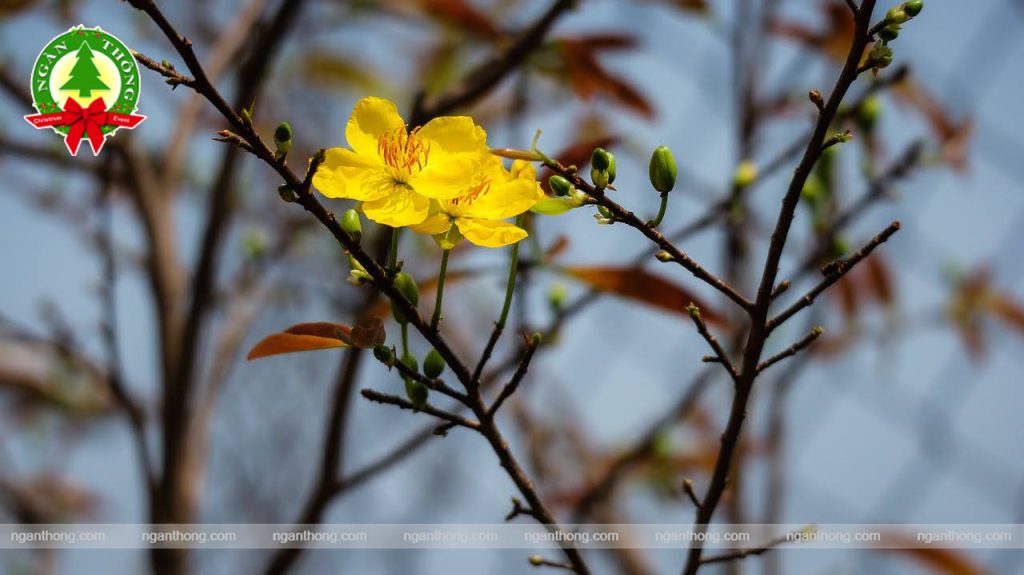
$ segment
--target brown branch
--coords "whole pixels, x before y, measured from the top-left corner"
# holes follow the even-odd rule
[[[462,85],[451,93],[439,97],[436,102],[429,104],[420,101],[413,113],[410,121],[411,125],[421,125],[433,117],[446,114],[460,107],[470,104],[488,93],[520,65],[542,42],[559,17],[574,6],[577,0],[555,0],[547,10],[531,25],[524,30],[519,36],[505,51],[482,63],[473,71],[468,74]]]
[[[700,564],[704,565],[730,562],[744,559],[748,557],[761,555],[777,547],[790,541],[789,536],[783,536],[771,541],[767,544],[759,547],[740,549],[733,552],[722,554],[701,559]]]
[[[708,271],[673,244],[667,237],[631,212],[609,198],[604,189],[598,188],[581,178],[575,170],[566,167],[554,160],[546,159],[544,163],[556,173],[570,180],[574,187],[590,196],[596,204],[603,206],[610,211],[614,219],[638,230],[669,256],[669,261],[674,261],[698,278],[725,295],[743,309],[748,310],[753,306],[751,302],[722,280]]]
[[[684,493],[698,510],[702,507],[701,503],[695,491],[691,479],[684,479],[682,486]]]
[[[539,333],[528,339],[526,347],[520,360],[517,368],[509,382],[505,385],[489,409],[489,416],[493,417],[498,411],[502,405],[518,388],[525,376],[536,351],[541,340]]]
[[[433,416],[453,424],[471,429],[478,430],[480,425],[461,416],[436,407],[426,403],[420,406],[416,406],[406,399],[394,395],[381,393],[370,389],[363,389],[360,393],[366,399],[378,403],[396,406],[404,410],[409,410],[415,412],[422,412]]]
[[[724,493],[733,464],[733,459],[740,437],[760,357],[770,331],[767,319],[781,259],[801,193],[813,167],[821,155],[828,131],[848,90],[857,77],[857,68],[870,37],[868,31],[876,0],[864,0],[855,18],[855,28],[851,45],[845,64],[823,109],[819,112],[817,122],[785,194],[770,242],[754,304],[747,307],[751,325],[744,347],[744,353],[726,427],[722,435],[721,445],[707,490],[695,515],[695,529],[706,530]],[[704,544],[699,538],[691,544],[683,570],[683,575],[695,575],[700,567]]]
[[[729,359],[727,354],[715,336],[710,333],[701,315],[700,309],[692,303],[688,306],[687,310],[699,333],[706,341],[715,353],[716,362],[722,364],[733,380],[735,381],[738,375],[735,367]]]
[[[801,310],[812,304],[816,297],[839,280],[876,248],[886,241],[900,229],[900,221],[894,221],[859,250],[848,258],[844,258],[831,262],[822,268],[825,279],[809,291],[795,303],[785,310],[781,312],[767,323],[766,329],[769,333]]]
[[[796,355],[797,353],[813,343],[823,332],[823,328],[819,326],[812,329],[808,334],[781,352],[759,363],[757,367],[757,372],[759,373],[767,369],[776,363],[786,358]]]

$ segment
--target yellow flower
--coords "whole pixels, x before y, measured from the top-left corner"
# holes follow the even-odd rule
[[[485,247],[500,247],[520,241],[528,235],[526,231],[503,220],[525,212],[544,196],[537,181],[533,164],[517,159],[510,170],[506,169],[499,158],[490,155],[483,159],[479,170],[474,176],[472,184],[461,196],[433,202],[430,215],[423,223],[412,226],[413,231],[435,235],[444,248],[450,248],[463,237],[477,245]]]
[[[354,199],[362,202],[362,210],[369,219],[382,224],[397,227],[419,224],[427,218],[432,199],[448,199],[460,195],[471,185],[486,146],[484,130],[467,117],[439,117],[418,128],[408,131],[393,102],[368,96],[357,103],[346,127],[346,138],[350,148],[331,148],[313,178],[313,185],[326,197]]]

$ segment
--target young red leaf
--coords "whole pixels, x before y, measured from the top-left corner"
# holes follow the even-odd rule
[[[329,322],[315,322],[296,324],[279,333],[265,337],[252,348],[247,356],[247,360],[251,360],[276,355],[306,351],[347,347],[370,347],[384,341],[385,337],[383,323],[379,318],[370,318],[360,322],[355,328],[346,325]]]

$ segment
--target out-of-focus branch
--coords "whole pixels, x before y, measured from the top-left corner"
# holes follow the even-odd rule
[[[441,96],[434,102],[424,102],[420,99],[412,114],[410,124],[421,125],[433,117],[446,114],[460,107],[470,104],[488,93],[514,70],[541,44],[551,28],[559,18],[576,4],[577,0],[555,0],[547,10],[531,25],[527,27],[511,45],[502,52],[482,63],[473,71],[468,74],[460,86],[450,93]]]

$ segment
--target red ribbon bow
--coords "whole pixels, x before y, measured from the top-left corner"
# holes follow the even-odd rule
[[[24,118],[38,129],[57,126],[65,126],[69,128],[65,143],[70,153],[76,156],[83,136],[87,136],[94,155],[98,154],[104,143],[106,135],[102,131],[103,126],[110,125],[131,129],[135,127],[144,120],[146,116],[107,112],[103,98],[97,98],[85,109],[74,98],[68,98],[63,111],[58,113],[29,115]]]

